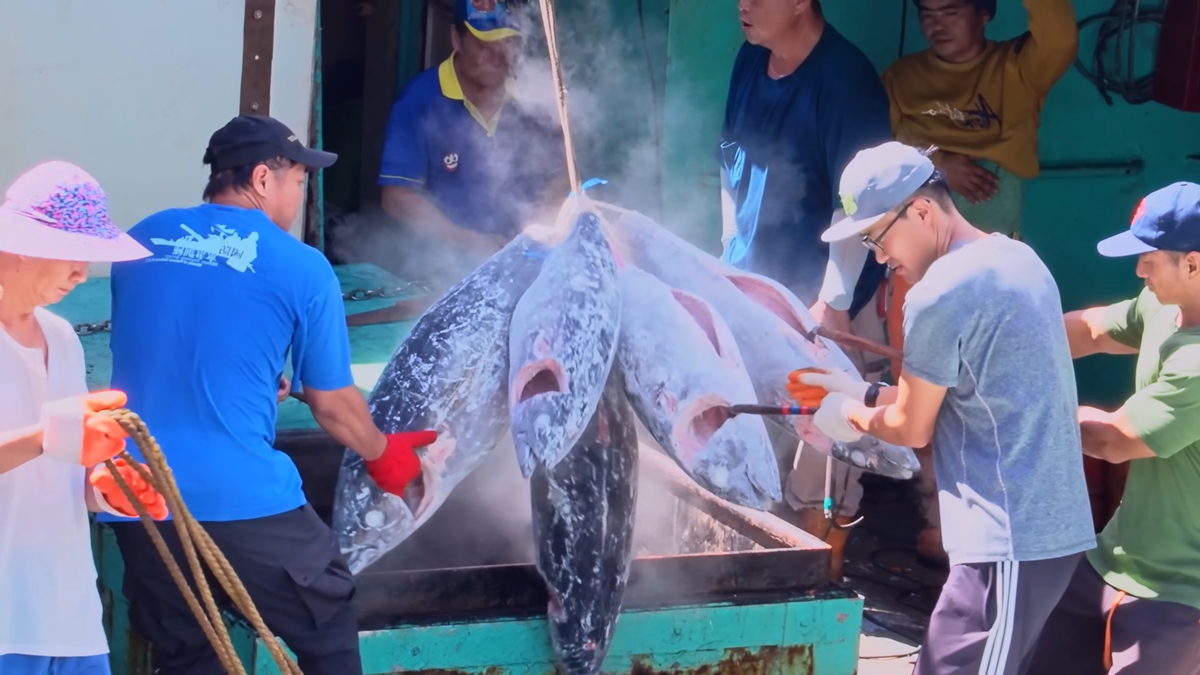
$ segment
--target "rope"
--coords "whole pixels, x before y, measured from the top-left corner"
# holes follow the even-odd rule
[[[566,91],[560,61],[557,39],[556,25],[552,0],[539,0],[541,19],[545,33],[548,47],[552,78],[554,85],[559,116],[563,132],[564,146],[568,175],[572,191],[576,194],[582,193],[575,157],[572,137],[570,132],[566,99]]]
[[[247,675],[237,656],[200,562],[202,558],[227,595],[265,643],[276,664],[284,675],[303,675],[298,666],[284,650],[262,619],[248,593],[230,564],[206,532],[189,512],[184,504],[162,450],[141,419],[128,409],[104,412],[119,423],[137,445],[150,468],[149,473],[125,450],[118,455],[137,471],[141,477],[163,495],[173,517],[184,553],[200,594],[200,601],[196,598],[155,523],[111,460],[105,462],[116,483],[137,513],[177,585],[215,651],[225,671],[231,675]]]

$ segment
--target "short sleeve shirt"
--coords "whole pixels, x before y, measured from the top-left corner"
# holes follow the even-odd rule
[[[1105,315],[1105,330],[1115,341],[1139,349],[1136,370],[1136,391],[1122,407],[1134,429],[1156,457],[1131,460],[1121,505],[1099,536],[1099,546],[1088,558],[1109,584],[1136,597],[1173,601],[1200,608],[1200,327],[1178,328],[1179,310],[1177,306],[1163,306],[1148,289],[1135,298],[1109,307]]]
[[[422,188],[442,212],[458,226],[480,232],[513,236],[526,224],[522,218],[545,196],[553,178],[565,175],[565,158],[561,131],[551,114],[538,115],[510,98],[493,120],[485,120],[477,109],[465,98],[454,68],[454,55],[439,66],[422,72],[407,85],[395,103],[386,128],[379,184]]]
[[[97,575],[92,553],[90,525],[85,497],[85,467],[41,456],[0,475],[0,653],[58,657],[79,657],[106,654],[108,649],[103,623],[103,610],[96,583]],[[0,327],[0,431],[12,431],[37,424],[44,403],[86,393],[84,354],[80,341],[68,322],[47,310],[39,307],[34,313],[48,345],[48,360],[42,350],[24,348]]]
[[[788,287],[805,303],[815,302],[825,274],[830,246],[819,239],[841,202],[836,194],[843,170],[857,152],[892,139],[887,96],[877,73],[866,55],[827,23],[814,49],[796,71],[776,80],[766,73],[770,50],[747,43],[742,46],[733,66],[719,145],[715,150],[716,159],[728,175],[735,202],[737,233],[726,249],[725,260],[742,269],[770,277]],[[852,297],[851,313],[857,313],[877,290],[887,268],[868,255]]]
[[[112,302],[111,347],[113,362],[112,386],[127,393],[130,408],[138,411],[163,447],[185,502],[199,521],[241,520],[277,515],[305,504],[298,471],[289,456],[274,449],[278,386],[290,351],[294,386],[330,391],[352,385],[349,342],[339,280],[325,257],[272,223],[262,211],[206,203],[194,208],[172,209],[153,214],[134,226],[128,233],[151,252],[151,258],[113,264],[111,275]],[[117,516],[98,514],[101,520],[118,520]],[[128,443],[128,450],[138,458],[136,445]]]
[[[907,294],[904,309],[904,372],[948,389],[936,420],[933,459],[939,494],[944,545],[952,564],[1042,560],[1082,552],[1095,546],[1077,417],[1076,385],[1057,286],[1046,266],[1026,244],[996,234],[961,246],[936,261]]]

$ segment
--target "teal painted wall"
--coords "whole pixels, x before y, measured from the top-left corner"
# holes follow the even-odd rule
[[[619,0],[599,8],[582,0],[562,0],[559,11],[567,41],[560,37],[566,62],[585,62],[568,75],[572,120],[589,117],[573,92],[584,88],[587,100],[602,99],[613,117],[586,125],[588,140],[580,149],[584,175],[601,175],[622,183],[599,194],[651,213],[651,188],[661,180],[661,220],[672,229],[712,252],[719,249],[719,180],[714,155],[732,60],[742,41],[735,0],[645,0],[642,15],[648,28],[649,69],[642,44],[635,0]],[[1179,112],[1154,103],[1131,106],[1118,97],[1111,107],[1077,69],[1072,68],[1049,95],[1043,115],[1040,139],[1043,174],[1026,187],[1025,239],[1038,251],[1057,278],[1066,310],[1107,302],[1133,295],[1141,288],[1130,261],[1100,259],[1093,248],[1097,240],[1126,226],[1138,200],[1146,193],[1176,180],[1200,181],[1200,162],[1186,158],[1200,153],[1200,115]],[[824,3],[827,19],[860,47],[881,72],[898,55],[903,0],[843,0]],[[1076,364],[1082,402],[1115,406],[1130,392],[1133,365],[1131,357],[1093,357]],[[1026,30],[1025,10],[1019,1],[1000,0],[996,19],[987,31],[992,39],[1007,39]],[[927,47],[910,4],[904,42],[906,54]],[[661,177],[637,162],[648,157],[646,141],[660,128]],[[1076,14],[1080,19],[1109,10],[1110,0],[1075,0]],[[1082,29],[1080,51],[1089,66],[1098,26]],[[1151,63],[1153,52],[1144,50],[1138,54],[1139,63]],[[1138,36],[1153,41],[1152,28]]]

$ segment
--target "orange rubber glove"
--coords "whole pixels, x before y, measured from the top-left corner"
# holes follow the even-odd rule
[[[125,448],[126,432],[116,421],[98,412],[125,407],[127,400],[126,395],[121,391],[108,390],[49,402],[42,407],[43,451],[45,456],[87,467],[92,467],[114,457]]]
[[[107,466],[101,465],[94,470],[88,478],[95,491],[95,497],[102,509],[114,515],[137,518],[137,512],[117,483]],[[119,458],[113,461],[121,478],[123,478],[139,501],[154,520],[163,520],[170,514],[164,497],[142,478],[138,471],[123,459]]]
[[[429,446],[437,440],[437,432],[428,430],[415,432],[403,432],[386,435],[387,443],[384,453],[378,459],[366,462],[368,473],[381,489],[396,496],[403,497],[405,489],[421,472],[420,461],[414,449]]]
[[[790,397],[801,406],[819,407],[828,392],[825,388],[803,383],[800,377],[806,373],[823,373],[823,369],[813,368],[805,368],[791,372],[786,386]]]

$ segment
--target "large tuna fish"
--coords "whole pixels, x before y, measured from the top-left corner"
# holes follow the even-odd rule
[[[637,500],[637,462],[638,446],[634,414],[625,396],[620,369],[613,369],[596,411],[570,453],[552,468],[538,466],[530,481],[533,534],[538,545],[537,567],[547,586],[549,596],[548,615],[553,644],[566,675],[592,675],[598,673],[609,647],[627,582],[632,553],[635,508]]]
[[[703,298],[723,317],[733,333],[744,359],[760,403],[771,405],[790,404],[786,388],[789,373],[796,369],[813,366],[843,369],[860,378],[853,365],[837,345],[819,338],[812,342],[804,337],[816,324],[811,315],[793,294],[768,279],[736,270],[673,234],[650,219],[638,213],[626,212],[611,226],[610,239],[619,255],[671,286]],[[883,442],[867,435],[855,443],[834,442],[818,430],[809,418],[796,418],[792,432],[818,450],[867,471],[894,478],[909,479],[920,469],[912,449]]]
[[[386,433],[432,429],[440,431],[436,443],[419,451],[423,474],[407,489],[404,500],[379,489],[367,472],[363,460],[350,450],[345,453],[336,488],[332,525],[340,550],[348,556],[350,570],[356,575],[416,531],[444,502],[451,491],[478,466],[508,430],[507,391],[508,357],[507,349],[511,314],[522,294],[537,277],[546,250],[523,233],[450,290],[424,313],[408,336],[394,354],[368,400],[375,424]]]
[[[729,405],[756,401],[755,392],[734,337],[722,317],[702,298],[668,286],[643,270],[627,267],[619,271],[622,305],[620,335],[617,362],[626,381],[626,391],[636,413],[654,438],[696,482],[729,502],[752,508],[765,509],[783,497],[776,459],[763,418],[745,415],[731,418],[728,413]]]
[[[616,280],[616,263],[596,215],[584,212],[576,219],[571,233],[547,257],[539,275],[516,306],[512,316],[510,345],[509,400],[513,440],[522,474],[528,479],[537,463],[553,466],[574,446],[596,408],[616,354],[621,299]]]

